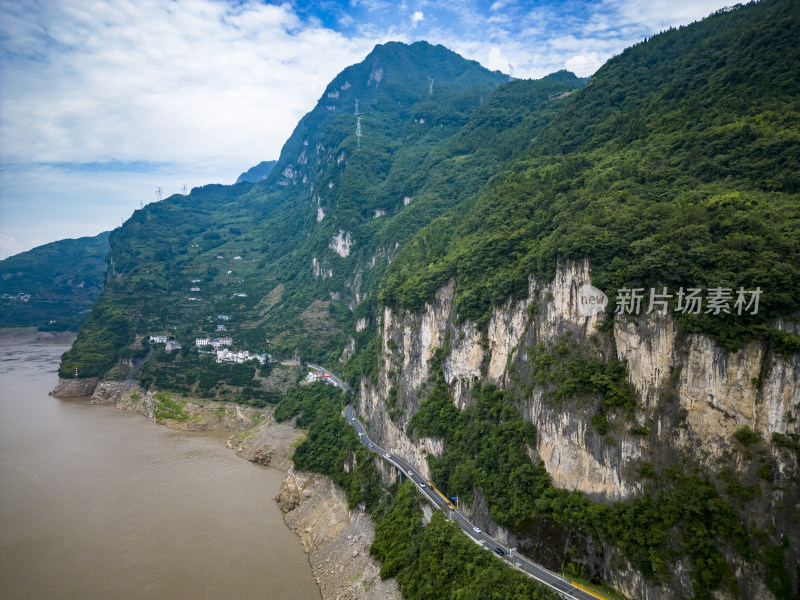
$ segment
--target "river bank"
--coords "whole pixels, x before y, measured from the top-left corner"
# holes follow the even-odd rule
[[[149,420],[175,430],[188,431],[232,431],[226,442],[227,447],[246,460],[286,472],[286,476],[274,498],[281,510],[285,525],[299,537],[310,564],[313,576],[324,600],[347,599],[357,600],[402,599],[395,579],[381,581],[379,574],[381,564],[369,556],[369,548],[374,538],[374,523],[368,514],[359,510],[349,510],[344,492],[328,478],[319,474],[294,471],[291,457],[295,447],[305,434],[294,425],[294,420],[278,423],[273,418],[274,407],[270,406],[262,409],[230,403],[187,399],[180,399],[181,408],[186,417],[178,419],[156,417],[157,398],[136,386],[124,391],[123,382],[91,382],[92,391],[90,402],[98,404],[114,404],[118,409],[139,413]],[[62,383],[76,380],[62,380],[52,395],[74,391]]]
[[[35,334],[0,338],[0,495],[0,598],[11,600],[34,598],[148,600],[171,598],[216,598],[309,600],[322,598],[307,557],[297,536],[286,527],[279,506],[271,499],[285,477],[285,472],[244,461],[224,446],[232,432],[193,433],[152,426],[111,404],[91,406],[86,398],[58,401],[47,395],[56,383],[59,358],[69,345],[36,340]]]

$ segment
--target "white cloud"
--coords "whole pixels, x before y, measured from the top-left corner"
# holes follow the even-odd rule
[[[17,242],[15,238],[0,233],[0,260],[17,253],[23,250]]]
[[[2,68],[4,93],[1,102],[0,149],[6,162],[102,161],[107,160],[194,161],[221,160],[242,170],[255,161],[275,157],[299,117],[314,105],[308,98],[320,95],[328,81],[345,66],[360,61],[373,45],[372,39],[349,39],[331,30],[303,24],[288,4],[278,6],[247,2],[235,8],[210,0],[179,0],[171,4],[152,0],[122,0],[111,3],[44,2],[40,3],[2,3],[6,51],[13,56]]]
[[[595,72],[606,60],[601,58],[597,52],[587,52],[589,53],[575,55],[567,59],[564,63],[564,68],[582,77],[588,76]]]
[[[652,33],[657,33],[671,27],[688,24],[704,18],[710,14],[733,3],[717,0],[604,0],[597,12],[609,12],[613,15],[612,20],[620,24],[637,24],[643,29]]]
[[[416,0],[412,3],[377,0],[353,0],[339,5],[332,22],[357,32],[349,36],[321,25],[322,14],[300,17],[290,3],[268,4],[260,0],[35,0],[0,2],[0,201],[0,224],[21,251],[30,247],[34,240],[92,235],[115,226],[143,201],[152,200],[156,185],[176,193],[182,184],[231,183],[239,173],[262,160],[275,158],[300,117],[314,106],[329,81],[346,66],[361,61],[377,42],[426,40],[441,44],[492,69],[506,72],[511,61],[515,77],[540,77],[565,67],[583,76],[591,75],[603,62],[649,34],[703,17],[724,5],[726,0],[609,0],[588,4],[570,1],[549,3],[497,0],[489,6],[469,0]],[[59,163],[101,163],[107,161],[155,165],[136,172],[101,173],[55,168]]]
[[[172,178],[177,192],[181,184],[232,183],[239,173],[262,160],[275,158],[300,117],[312,108],[330,80],[346,66],[361,61],[376,41],[368,36],[347,37],[312,20],[303,23],[288,3],[277,6],[249,0],[234,5],[216,0],[119,0],[89,3],[66,0],[30,0],[22,3],[0,2],[0,82],[0,160],[5,167],[0,175],[0,214],[4,228],[17,238],[18,250],[30,248],[34,238],[56,239],[93,234],[119,225],[139,203],[138,199],[152,200],[154,188]],[[53,168],[60,163],[100,163],[108,161],[169,164],[165,173],[91,173]],[[91,196],[94,211],[83,216],[64,210],[65,205],[80,213]],[[47,215],[60,214],[61,218],[40,235]]]
[[[490,11],[494,12],[501,10],[505,8],[510,4],[510,0],[496,0],[490,7]]]

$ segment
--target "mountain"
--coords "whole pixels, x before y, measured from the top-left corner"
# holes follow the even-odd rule
[[[109,247],[109,231],[96,236],[63,240],[43,245],[0,261],[0,327],[22,327],[37,326],[44,330],[77,330],[103,288],[106,270],[105,258]]]
[[[255,183],[267,178],[278,161],[263,161],[242,174],[237,178],[236,183],[248,182]]]
[[[588,82],[563,71],[535,81],[513,80],[430,43],[384,44],[337,76],[298,124],[266,180],[204,187],[141,209],[110,236],[109,282],[60,367],[60,374],[122,378],[145,335],[174,335],[185,347],[180,353],[155,352],[142,369],[141,386],[183,396],[259,402],[258,381],[243,371],[226,375],[189,346],[224,325],[237,348],[314,361],[340,373],[357,392],[352,402],[375,442],[412,462],[485,531],[555,571],[611,584],[630,598],[797,598],[800,408],[800,80],[800,15],[793,0],[766,0],[716,12],[706,20],[647,39],[610,60]],[[346,489],[352,506],[362,503],[380,520],[375,552],[409,598],[425,598],[475,577],[456,568],[444,543],[459,545],[438,523],[424,532],[412,496],[391,487],[391,476],[358,451],[337,400],[298,387],[281,400],[274,414],[297,419],[310,433],[295,455],[297,465],[327,472]],[[510,582],[499,570],[485,579]]]
[[[347,68],[332,81],[315,108],[302,119],[284,147],[273,171],[263,182],[198,188],[187,196],[174,196],[136,211],[123,227],[111,233],[110,283],[62,366],[64,376],[77,368],[88,376],[102,374],[114,365],[121,349],[136,335],[168,331],[187,341],[216,329],[207,316],[231,314],[230,328],[243,346],[286,357],[298,353],[310,359],[336,362],[352,336],[359,350],[376,330],[356,331],[357,319],[374,310],[380,278],[397,246],[460,199],[485,185],[497,165],[512,158],[517,149],[516,139],[538,129],[557,108],[547,96],[585,82],[569,74],[533,82],[515,82],[496,100],[491,92],[508,79],[437,45],[391,43],[376,47],[362,63]],[[490,115],[496,102],[508,103],[500,114]],[[108,311],[126,316],[115,320]]]

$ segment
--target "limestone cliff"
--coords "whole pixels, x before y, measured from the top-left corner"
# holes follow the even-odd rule
[[[672,315],[617,316],[610,331],[599,332],[602,315],[582,316],[578,304],[578,289],[592,282],[588,261],[562,264],[551,282],[530,278],[527,297],[495,308],[483,333],[474,323],[458,321],[454,308],[456,282],[452,279],[421,312],[385,308],[378,326],[382,340],[377,383],[363,378],[357,406],[376,442],[406,458],[427,475],[426,455],[442,453],[441,440],[407,436],[406,426],[432,385],[431,361],[438,349],[443,349],[442,372],[458,407],[469,404],[472,382],[491,382],[514,391],[523,417],[536,425],[538,436],[530,457],[543,461],[556,486],[581,491],[595,501],[606,502],[632,498],[643,489],[639,470],[645,460],[660,466],[682,462],[698,468],[719,485],[720,468],[727,465],[741,481],[756,481],[763,493],[743,504],[739,513],[757,528],[772,527],[791,538],[793,560],[799,560],[800,539],[790,519],[798,497],[796,455],[769,443],[773,434],[800,434],[800,356],[787,357],[772,353],[764,342],[751,342],[736,352],[730,352],[706,336],[682,334]],[[625,423],[621,415],[610,415],[613,433],[602,435],[590,426],[594,406],[557,406],[547,400],[545,387],[531,383],[531,353],[568,338],[580,352],[602,361],[622,360],[627,362],[628,381],[639,396],[633,423]],[[628,597],[653,599],[673,597],[674,589],[643,580],[614,550],[583,539],[582,559],[587,568],[618,586]],[[528,549],[533,556],[553,554],[543,562],[559,568],[570,536],[549,532],[562,546],[560,553],[533,546],[523,533],[515,537],[492,523],[480,493],[465,511],[492,534]],[[746,426],[755,433],[774,478],[766,483],[755,478],[756,460],[749,460],[734,434]],[[736,576],[740,591],[748,597],[772,597],[751,568],[742,565]],[[684,566],[677,564],[674,584],[691,596],[691,586]],[[788,330],[796,325],[782,322],[781,327]]]

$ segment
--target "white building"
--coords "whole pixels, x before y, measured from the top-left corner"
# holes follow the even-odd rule
[[[210,343],[215,349],[224,346],[231,346],[233,342],[232,338],[228,337],[221,338],[217,338],[213,339]]]
[[[236,363],[240,364],[249,360],[257,359],[262,364],[264,364],[266,357],[262,355],[257,355],[249,351],[232,351],[226,348],[217,350],[216,354],[217,356],[216,362],[220,363],[224,362],[229,363]]]
[[[196,347],[202,347],[211,344],[211,340],[207,338],[196,338],[195,343]]]
[[[166,343],[167,341],[167,336],[154,335],[150,335],[148,340],[152,343]]]

